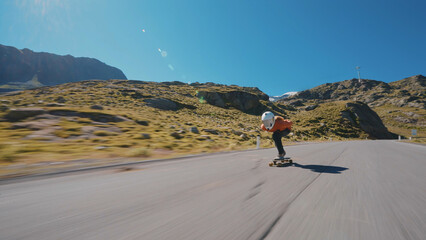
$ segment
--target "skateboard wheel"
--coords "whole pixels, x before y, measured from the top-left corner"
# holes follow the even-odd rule
[[[293,161],[291,160],[289,160],[289,163],[293,163]]]
[[[271,167],[275,164],[273,162],[269,162],[269,166]]]
[[[276,165],[277,164],[276,161],[273,161],[273,164]]]

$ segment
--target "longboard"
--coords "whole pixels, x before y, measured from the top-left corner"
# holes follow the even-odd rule
[[[284,157],[284,159],[280,160],[275,159],[271,162],[269,162],[269,166],[271,167],[275,165],[277,166],[281,166],[286,163],[292,164],[293,162],[293,160],[289,157]]]

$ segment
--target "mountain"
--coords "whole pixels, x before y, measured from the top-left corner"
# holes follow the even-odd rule
[[[91,79],[98,79],[102,80],[113,79],[126,79],[126,77],[120,69],[110,66],[94,58],[80,57],[74,57],[70,55],[61,56],[54,54],[42,52],[34,52],[26,48],[21,50],[14,47],[0,45],[0,85],[3,85],[2,88],[17,89],[23,89],[34,86],[27,83],[36,79],[38,83],[36,86],[45,85],[54,85]]]
[[[401,90],[402,91],[416,92],[417,94],[421,93],[423,94],[425,93],[426,83],[426,77],[421,75],[414,75],[416,76],[409,77],[398,81],[392,82],[389,84],[392,88]]]
[[[390,104],[399,107],[413,107],[425,109],[426,105],[426,78],[421,75],[417,75],[397,81],[389,83],[374,80],[364,79],[359,80],[355,79],[332,83],[328,83],[300,92],[295,95],[279,100],[280,103],[296,106],[302,106],[317,103],[321,103],[333,101],[343,101],[347,100],[360,101],[365,103],[372,107],[376,107]]]
[[[331,83],[326,83],[308,90],[302,91],[295,95],[279,100],[276,103],[294,107],[303,113],[305,111],[309,113],[320,106],[327,104],[338,105],[350,101],[356,101],[369,106],[380,118],[386,128],[391,132],[407,138],[411,136],[411,129],[417,129],[418,133],[417,137],[421,139],[426,137],[426,77],[420,75],[416,75],[398,81],[387,83],[380,81],[364,79],[354,79]],[[381,128],[379,123],[375,128]],[[372,118],[372,114],[366,114]],[[363,107],[356,109],[365,109]],[[359,121],[351,121],[356,123]],[[366,129],[373,129],[369,127]],[[380,123],[378,121],[373,122]],[[391,136],[387,134],[383,135]]]
[[[299,92],[289,92],[285,93],[279,96],[274,96],[270,97],[272,96],[269,97],[269,101],[274,102],[282,99],[285,98],[292,96],[298,93]]]

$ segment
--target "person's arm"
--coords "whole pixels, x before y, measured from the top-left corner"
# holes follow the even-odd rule
[[[285,128],[286,129],[291,130],[292,125],[292,121],[291,121],[287,119],[286,118],[283,122],[283,124]]]

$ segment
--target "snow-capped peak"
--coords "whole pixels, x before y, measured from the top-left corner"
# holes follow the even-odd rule
[[[286,98],[290,96],[292,96],[298,93],[299,92],[287,92],[280,96],[275,96],[269,97],[269,101],[274,102],[284,98]]]

